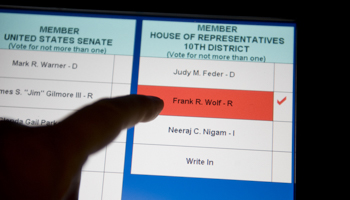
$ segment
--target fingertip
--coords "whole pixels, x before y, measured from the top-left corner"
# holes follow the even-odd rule
[[[164,101],[158,97],[154,96],[138,95],[132,95],[126,96],[126,98],[122,101],[127,101],[128,103],[127,104],[132,107],[130,107],[127,112],[132,115],[135,117],[133,117],[129,117],[129,119],[136,117],[135,118],[135,120],[128,121],[132,123],[128,126],[128,127],[132,126],[139,122],[146,122],[150,121],[154,119],[160,114],[164,107]],[[120,98],[116,98],[119,99],[120,101]]]
[[[164,107],[164,101],[158,97],[154,96],[147,96],[153,103],[153,112],[151,112],[153,116],[154,117],[150,117],[150,119],[145,120],[148,121],[152,120],[158,116],[160,114]]]

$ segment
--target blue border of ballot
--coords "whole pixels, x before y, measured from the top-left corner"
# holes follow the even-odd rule
[[[294,64],[294,88],[295,82],[296,23],[288,22],[270,22],[216,19],[161,17],[132,15],[84,13],[4,9],[0,9],[0,49],[9,49],[58,52],[107,54],[112,55],[128,55],[133,56],[133,68],[130,94],[137,94],[139,63],[139,57],[145,57],[215,60],[253,62],[287,63]],[[133,138],[134,128],[129,128],[127,136],[122,199],[264,199],[275,200],[279,199],[290,200],[294,199],[295,182],[294,175],[295,167],[294,156],[295,112],[293,111],[292,183],[281,183],[195,178],[140,175],[131,175]],[[293,110],[295,109],[295,87],[294,89]]]

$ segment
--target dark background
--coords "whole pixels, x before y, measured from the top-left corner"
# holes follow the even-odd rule
[[[312,192],[309,184],[313,182],[313,175],[316,171],[312,167],[316,158],[313,149],[310,145],[314,141],[312,127],[314,125],[310,119],[313,111],[317,110],[316,105],[309,102],[316,97],[318,91],[315,87],[317,75],[311,70],[309,57],[313,44],[311,38],[315,38],[314,30],[318,30],[317,22],[326,22],[327,16],[316,14],[317,10],[311,6],[307,7],[300,2],[265,2],[257,3],[253,1],[235,2],[237,1],[202,1],[189,4],[189,2],[169,1],[158,2],[150,1],[111,1],[107,2],[99,1],[82,2],[74,3],[65,3],[49,4],[44,2],[40,3],[6,3],[1,5],[6,6],[26,6],[37,7],[43,9],[55,8],[60,10],[71,9],[96,10],[103,12],[111,12],[115,11],[130,12],[144,12],[174,14],[209,15],[215,18],[230,18],[235,17],[239,19],[249,17],[253,17],[257,19],[261,19],[272,18],[274,22],[279,19],[290,20],[297,23],[297,34],[296,38],[297,44],[296,64],[297,68],[297,91],[296,95],[297,101],[296,124],[297,136],[297,181],[298,199],[303,199],[303,196],[319,193],[320,192]],[[310,88],[315,88],[314,92],[310,92]],[[139,4],[145,4],[140,6]]]
[[[18,3],[8,2],[2,3],[2,5],[27,6],[43,8],[57,8],[80,9],[92,10],[111,11],[128,11],[145,12],[187,14],[210,15],[221,16],[244,16],[267,17],[279,18],[297,20],[301,20],[306,10],[305,6],[298,6],[295,2],[271,3],[265,2],[257,4],[251,1],[240,2],[234,1],[228,1],[204,2],[190,3],[192,4],[176,1],[166,1],[155,3],[151,1],[146,2],[142,1],[137,2],[133,1],[127,1],[111,1],[107,2],[99,1],[90,1],[90,3],[85,2],[73,3],[47,3],[43,1],[40,3]]]

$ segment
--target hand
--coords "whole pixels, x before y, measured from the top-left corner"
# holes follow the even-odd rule
[[[57,125],[42,127],[28,127],[18,124],[6,121],[0,122],[0,181],[1,195],[3,199],[19,199],[24,200],[33,199],[38,200],[42,199],[46,200],[57,199],[78,199],[81,170],[89,155],[99,150],[115,139],[121,130],[134,126],[137,122],[146,122],[154,119],[162,110],[164,105],[163,101],[155,97],[151,97],[136,95],[132,95],[118,98],[101,100],[78,111]]]

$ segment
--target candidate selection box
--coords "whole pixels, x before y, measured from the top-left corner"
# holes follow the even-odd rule
[[[250,120],[224,119],[193,117],[169,116],[162,115],[150,122],[137,124],[135,127],[134,144],[144,144],[163,145],[182,146],[205,147],[215,148],[236,149],[263,150],[272,151],[272,146],[273,136],[272,131],[273,125],[271,121]],[[275,140],[278,140],[279,136],[275,136]],[[281,149],[281,145],[275,147]],[[279,126],[279,131],[283,128]]]
[[[272,156],[271,152],[265,151],[253,151],[229,149],[198,148],[192,147],[158,146],[152,145],[134,144],[133,153],[133,163],[131,173],[134,174],[155,175],[172,176],[184,177],[205,178],[240,180],[263,181],[271,181],[271,166]]]

